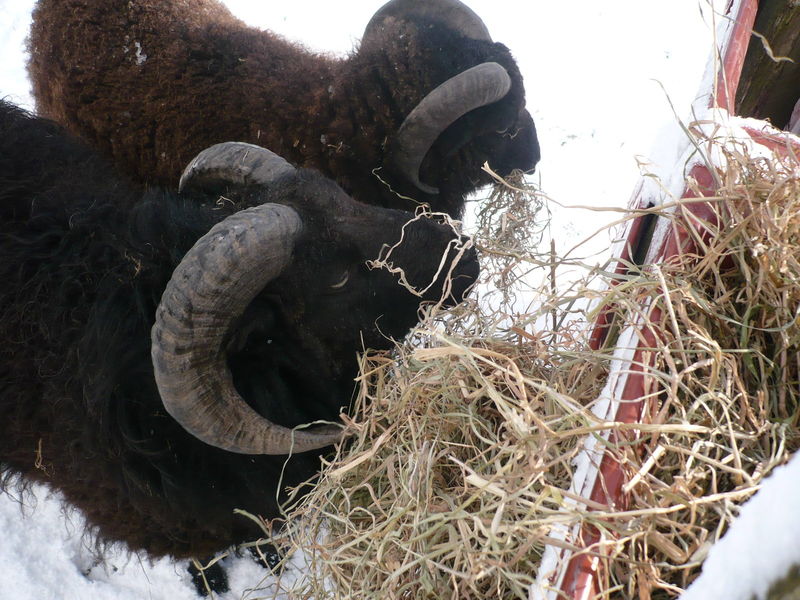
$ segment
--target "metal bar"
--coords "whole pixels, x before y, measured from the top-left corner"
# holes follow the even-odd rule
[[[645,226],[644,216],[634,219],[627,233],[627,243],[621,248],[616,270],[620,274],[625,273],[643,247],[648,249],[646,262],[653,264],[662,263],[693,249],[695,236],[709,235],[704,224],[716,220],[713,208],[703,203],[685,204],[683,223],[679,226],[661,217],[654,231]],[[582,547],[585,551],[576,553],[566,550],[554,551],[559,555],[561,564],[550,580],[552,592],[546,597],[586,600],[600,596],[603,559],[602,532],[593,526],[585,526],[573,532],[572,544]],[[651,381],[647,374],[653,359],[649,350],[656,347],[655,328],[649,324],[658,324],[662,318],[661,309],[653,308],[648,313],[649,321],[641,324],[632,357],[623,374],[610,374],[622,382],[616,402],[616,410],[609,420],[631,423],[642,420]],[[735,21],[721,53],[723,57],[710,94],[710,106],[724,108],[732,113],[734,98],[758,6],[758,0],[733,0],[727,9]],[[624,467],[610,451],[601,451],[599,463],[593,473],[586,474],[583,482],[573,482],[573,491],[587,491],[591,501],[616,509],[624,510],[627,500],[622,490],[627,478]],[[600,311],[590,338],[591,347],[596,350],[607,343],[615,307],[609,306]],[[690,174],[698,183],[702,194],[711,195],[715,189],[714,179],[706,167],[699,165],[693,168]],[[610,433],[608,437],[609,446],[637,440],[635,431],[627,434]],[[632,205],[637,208],[646,207],[646,199],[639,197]],[[695,197],[695,193],[686,188],[682,197]],[[541,592],[531,589],[531,598],[542,597]],[[610,386],[611,393],[616,394],[615,386]],[[648,247],[654,240],[658,240],[654,247]]]

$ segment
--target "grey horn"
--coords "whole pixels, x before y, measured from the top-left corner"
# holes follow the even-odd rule
[[[294,167],[281,157],[262,147],[242,142],[226,142],[211,146],[198,154],[187,166],[182,173],[179,184],[179,191],[190,188],[201,189],[223,184],[247,185],[252,184],[267,184],[284,175],[295,171]]]
[[[392,0],[383,6],[377,11],[369,22],[362,37],[362,44],[370,41],[372,37],[378,34],[386,22],[392,20],[406,20],[410,18],[426,20],[438,23],[461,33],[466,37],[479,40],[492,41],[487,27],[477,14],[467,6],[458,0]]]
[[[278,276],[290,261],[293,246],[304,225],[296,211],[284,205],[266,204],[235,213],[216,225],[192,247],[175,270],[162,296],[151,333],[151,353],[157,386],[166,410],[191,434],[204,442],[227,451],[246,454],[289,454],[321,448],[341,440],[341,427],[323,426],[306,430],[286,428],[267,420],[250,408],[235,389],[226,361],[225,340],[231,324],[270,280]]]
[[[504,67],[494,62],[487,62],[468,69],[444,82],[428,94],[409,114],[400,127],[389,158],[389,165],[426,194],[438,194],[438,189],[422,183],[419,178],[419,170],[425,156],[441,133],[457,119],[474,109],[491,104],[505,97],[511,88],[511,79]]]

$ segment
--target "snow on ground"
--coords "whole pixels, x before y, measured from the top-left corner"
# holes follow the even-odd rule
[[[2,537],[0,548],[0,600],[196,600],[197,596],[187,573],[188,562],[163,559],[152,561],[145,555],[130,554],[121,544],[104,549],[101,559],[91,537],[85,534],[83,520],[77,510],[62,507],[57,495],[48,493],[44,487],[36,487],[31,494],[0,496],[0,530]],[[250,559],[224,559],[232,591],[217,598],[221,600],[237,600],[241,598],[273,597],[266,578],[267,572]],[[287,579],[295,568],[290,564]]]
[[[672,119],[667,94],[676,107],[688,107],[696,94],[711,41],[710,12],[705,0],[621,0],[605,3],[577,0],[566,3],[511,0],[465,0],[486,22],[495,40],[506,43],[516,55],[525,78],[529,108],[536,123],[544,157],[534,177],[549,196],[562,205],[626,206],[639,174],[636,157],[648,154],[659,131]],[[126,600],[135,598],[182,600],[196,597],[185,575],[185,565],[163,560],[155,564],[111,550],[103,564],[96,564],[90,541],[84,540],[81,518],[74,512],[63,513],[58,499],[36,488],[36,500],[20,504],[0,494],[0,582],[0,599]],[[227,0],[232,12],[252,25],[271,29],[316,49],[346,54],[358,39],[367,21],[384,0],[351,0],[344,15],[341,3],[299,0],[289,3],[261,3],[248,0]],[[0,96],[33,109],[25,70],[24,40],[29,25],[32,0],[0,0]],[[553,230],[559,254],[620,215],[614,213],[554,207]],[[233,590],[223,600],[239,598],[260,581],[261,573],[248,559],[230,561]],[[589,262],[602,261],[611,234],[603,233],[590,245],[580,249],[579,255],[599,254]],[[262,596],[247,592],[246,598]]]
[[[800,455],[795,455],[787,465],[776,468],[763,484],[759,492],[742,507],[739,517],[720,541],[711,550],[703,565],[702,574],[681,597],[681,600],[744,600],[766,598],[771,585],[786,576],[790,569],[800,567],[800,521],[797,517],[797,508],[800,503]]]
[[[80,600],[94,598],[105,598],[119,600],[189,598],[185,569],[175,566],[172,561],[162,560],[152,566],[135,556],[130,557],[112,549],[103,564],[98,564],[91,545],[92,541],[83,537],[83,521],[76,511],[62,510],[57,498],[48,496],[46,490],[39,488],[35,490],[36,498],[26,497],[20,502],[14,502],[7,496],[0,497],[0,530],[2,534],[2,544],[0,552],[0,572],[3,583],[0,598]]]

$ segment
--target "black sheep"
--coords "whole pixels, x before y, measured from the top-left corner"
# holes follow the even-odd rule
[[[185,163],[205,146],[234,139],[262,145],[300,166],[314,168],[333,179],[358,201],[412,211],[419,201],[457,218],[463,210],[464,195],[491,181],[481,169],[486,162],[500,174],[532,169],[540,157],[533,120],[525,108],[525,94],[521,74],[508,48],[492,40],[482,20],[459,0],[392,0],[377,12],[365,30],[360,46],[345,60],[315,54],[274,34],[243,25],[218,0],[38,0],[33,16],[29,70],[39,113],[58,122],[90,142],[135,179],[172,187]]]
[[[436,300],[444,288],[445,302],[459,301],[478,272],[475,251],[449,227],[424,218],[406,225],[403,243],[391,253],[415,287],[436,281],[422,299],[400,287],[387,269],[369,269],[364,262],[377,256],[383,243],[396,243],[411,213],[357,204],[334,183],[311,170],[297,169],[261,148],[236,144],[213,149],[191,165],[186,194],[140,190],[113,172],[106,162],[54,125],[0,101],[0,395],[0,463],[6,478],[45,482],[82,510],[101,540],[124,540],[132,550],[145,550],[154,556],[202,557],[259,535],[251,521],[233,514],[236,507],[270,518],[280,517],[287,487],[301,484],[319,469],[320,448],[338,438],[338,429],[331,425],[295,432],[294,454],[289,455],[289,428],[318,420],[335,421],[352,397],[359,349],[391,347],[386,336],[403,336],[416,321],[420,300]],[[437,267],[444,252],[452,256],[451,289]],[[207,189],[232,180],[223,198]]]

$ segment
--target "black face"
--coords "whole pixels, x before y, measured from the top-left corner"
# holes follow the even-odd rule
[[[449,306],[461,301],[478,276],[479,269],[476,250],[463,247],[467,240],[446,225],[402,211],[363,205],[352,200],[338,185],[310,171],[301,170],[262,196],[251,198],[252,202],[274,201],[294,207],[303,222],[301,235],[295,239],[292,257],[279,276],[269,282],[231,329],[228,345],[228,361],[237,390],[254,409],[271,420],[288,427],[320,418],[336,419],[340,409],[350,402],[358,369],[357,354],[366,349],[391,349],[393,339],[401,339],[417,321],[421,302],[439,302]],[[421,291],[421,297],[401,286],[399,275],[368,263],[386,255],[383,246],[395,246],[387,257],[393,268],[402,270],[409,285]]]
[[[412,215],[399,211],[381,210],[383,220],[357,217],[339,222],[337,239],[328,243],[311,244],[299,250],[295,264],[302,265],[297,275],[303,313],[297,315],[298,323],[311,331],[328,346],[351,347],[353,352],[363,348],[384,349],[391,347],[391,339],[401,339],[417,321],[420,303],[441,301],[445,307],[461,302],[477,278],[479,270],[476,251],[471,247],[465,248],[468,239],[458,236],[450,227],[423,217],[403,227]],[[374,264],[376,260],[387,256],[386,250],[395,244],[383,266]],[[418,295],[406,288],[404,283],[422,295]]]
[[[463,202],[463,197],[479,187],[493,182],[492,177],[481,169],[486,162],[499,176],[509,176],[513,171],[532,172],[540,158],[540,150],[533,119],[524,108],[514,115],[513,109],[497,103],[497,105],[475,110],[453,123],[440,137],[428,153],[420,168],[420,180],[439,189],[439,195],[429,198],[430,203],[443,203],[448,206],[456,202]],[[414,194],[419,200],[423,194],[418,190]]]
[[[394,191],[453,215],[460,215],[464,196],[493,179],[481,170],[485,162],[502,177],[514,171],[532,172],[540,158],[540,150],[533,119],[525,107],[525,91],[520,71],[509,50],[503,44],[465,38],[459,33],[437,24],[386,24],[382,43],[366,49],[373,52],[386,54],[386,62],[394,67],[392,73],[383,75],[398,80],[387,87],[395,94],[394,100],[403,116],[408,115],[421,100],[438,85],[477,65],[488,62],[500,64],[510,77],[512,84],[506,96],[496,102],[468,112],[444,129],[425,156],[420,167],[419,178],[422,183],[439,190],[439,194],[431,194],[419,189],[401,173],[395,172],[391,157],[396,151],[396,128],[387,132],[386,149],[381,175]],[[403,39],[405,44],[390,44],[391,40]],[[414,87],[409,86],[408,81],[414,81]]]

